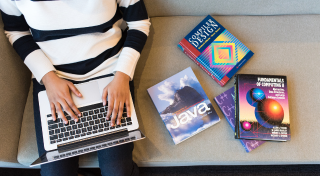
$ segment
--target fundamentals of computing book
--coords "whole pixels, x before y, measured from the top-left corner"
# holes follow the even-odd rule
[[[235,130],[235,104],[234,87],[233,87],[219,95],[214,99],[220,109],[224,115],[226,119],[230,125],[233,131]],[[247,152],[249,152],[263,144],[266,141],[256,140],[249,140],[241,139],[239,140]]]
[[[286,76],[270,75],[259,75],[239,74],[235,76],[236,117],[236,123],[235,136],[236,138],[245,139],[271,140],[278,141],[286,141],[291,139],[290,126],[289,109],[287,85],[287,80]]]
[[[198,80],[190,67],[159,83],[152,87],[147,90],[159,114],[171,136],[175,144],[180,143],[185,140],[206,129],[220,121],[220,120],[210,101],[204,91]]]
[[[184,38],[179,42],[178,47],[221,86],[224,86],[239,69],[252,57],[254,53],[242,43],[212,17],[209,15],[201,22]]]

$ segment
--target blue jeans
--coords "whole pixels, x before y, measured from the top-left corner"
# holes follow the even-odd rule
[[[139,171],[137,166],[132,159],[133,143],[130,143],[98,151],[99,166],[101,170],[102,176],[139,176]],[[41,165],[41,175],[46,176],[78,176],[79,161],[79,157],[77,156],[75,157],[69,158],[47,164]],[[39,156],[45,153],[45,149],[44,149],[42,132],[40,114],[39,110],[38,95],[39,91],[45,90],[44,86],[39,84],[34,78],[33,81],[33,93],[34,115],[35,127],[36,131],[38,150]],[[133,94],[133,84],[134,83],[130,82],[130,89]],[[72,83],[77,83],[76,81]]]

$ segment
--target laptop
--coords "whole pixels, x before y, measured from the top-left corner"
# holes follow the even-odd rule
[[[46,152],[42,155],[34,162],[29,166],[31,167],[80,155],[131,142],[143,139],[145,138],[144,134],[139,130],[139,126],[131,95],[130,96],[130,101],[131,117],[128,117],[126,108],[124,108],[123,114],[121,120],[121,125],[117,125],[111,128],[111,122],[106,119],[108,104],[103,107],[101,96],[102,98],[103,89],[113,80],[114,76],[110,76],[93,80],[75,85],[82,95],[81,99],[73,94],[71,95],[74,102],[82,114],[77,123],[65,112],[66,117],[69,122],[67,125],[63,123],[61,117],[57,114],[57,120],[53,122],[50,105],[46,92],[44,91],[39,92],[38,96],[40,108],[40,112],[44,146]]]

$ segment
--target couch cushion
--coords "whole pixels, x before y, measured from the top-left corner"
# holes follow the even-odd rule
[[[246,153],[240,142],[234,139],[232,130],[214,102],[214,107],[221,118],[221,122],[189,139],[177,145],[174,144],[148,94],[146,89],[186,68],[191,66],[208,96],[212,100],[216,96],[233,86],[231,81],[224,88],[220,86],[178,49],[177,43],[199,23],[205,17],[159,17],[151,19],[152,25],[150,34],[136,69],[134,80],[135,88],[135,105],[141,129],[147,137],[146,139],[136,142],[133,157],[139,166],[172,166],[195,165],[223,165],[268,164],[295,164],[320,163],[320,155],[315,154],[320,152],[320,141],[316,140],[320,131],[318,127],[320,110],[316,107],[320,104],[320,98],[317,91],[320,85],[319,78],[315,77],[320,74],[320,70],[318,69],[320,52],[320,23],[314,23],[320,19],[320,15],[299,15],[295,16],[218,16],[214,17],[240,40],[252,50],[255,54],[240,71],[240,73],[271,74],[287,75],[290,100],[290,111],[292,131],[292,140],[287,142],[269,142],[264,144],[250,153]],[[29,164],[37,158],[37,153],[32,113],[32,103],[29,96],[22,128],[18,159],[24,165]],[[95,153],[80,157],[80,166],[98,166]]]
[[[196,16],[209,14],[214,15],[276,15],[299,14],[320,14],[320,1],[316,0],[223,0],[225,1],[217,0],[144,0],[146,6],[150,17],[176,16],[181,15],[187,16],[198,15]]]
[[[0,139],[1,143],[0,152],[0,161],[7,164],[3,164],[9,167],[10,163],[17,163],[17,155],[19,139],[20,131],[22,120],[23,112],[25,104],[30,83],[31,75],[27,68],[23,63],[19,56],[16,53],[6,37],[4,33],[3,27],[4,27],[0,16],[0,59],[0,95],[1,99],[0,104]]]

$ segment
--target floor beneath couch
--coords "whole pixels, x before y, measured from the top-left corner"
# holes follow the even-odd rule
[[[205,176],[209,175],[222,176],[231,176],[235,175],[240,176],[257,176],[255,175],[264,176],[316,176],[320,175],[320,165],[277,165],[275,166],[271,165],[269,166],[205,166],[183,167],[162,167],[144,168],[140,168],[140,176]],[[37,169],[26,169],[4,168],[0,168],[0,175],[7,176],[40,176],[40,171]],[[93,169],[84,169],[84,170],[95,174],[98,176],[100,176],[100,170],[95,168]]]

